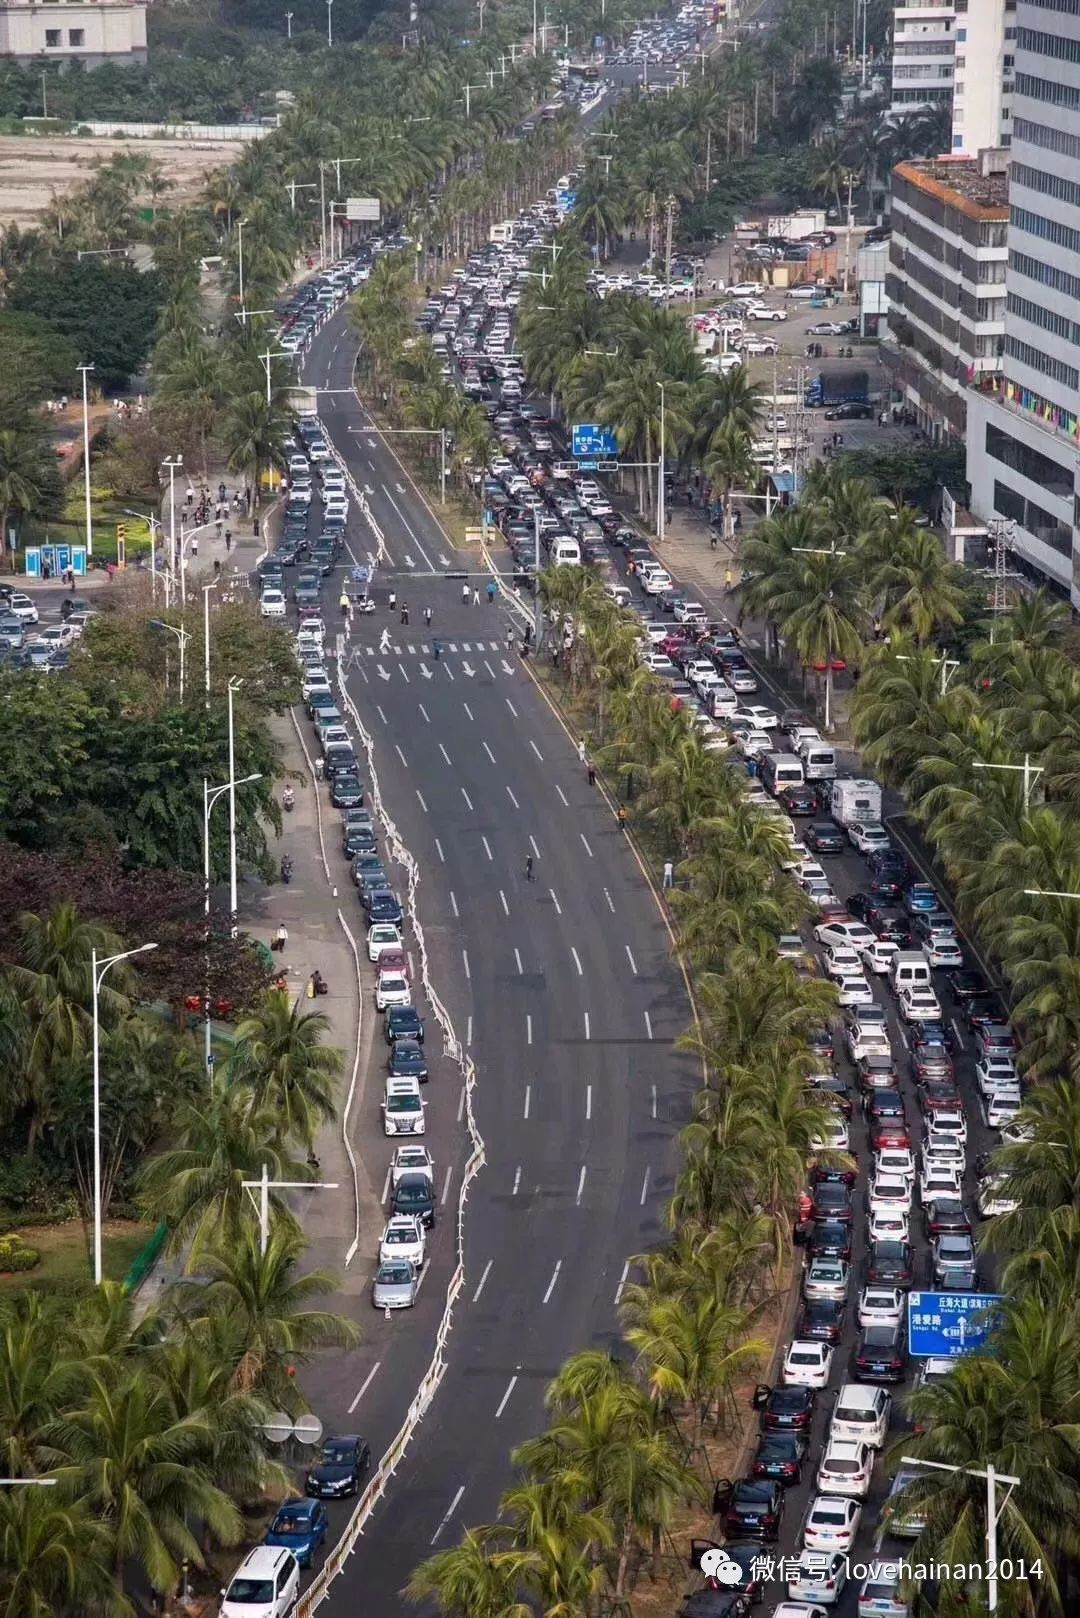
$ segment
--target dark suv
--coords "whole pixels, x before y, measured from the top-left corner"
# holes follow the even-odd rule
[[[754,1477],[740,1480],[733,1487],[723,1521],[725,1534],[730,1537],[756,1538],[765,1541],[774,1541],[778,1538],[784,1509],[784,1492],[780,1483],[766,1478]]]

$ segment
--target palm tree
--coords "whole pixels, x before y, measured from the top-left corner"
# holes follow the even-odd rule
[[[270,1180],[302,1180],[310,1175],[305,1166],[289,1157],[280,1144],[275,1144],[278,1122],[271,1108],[254,1106],[251,1090],[244,1084],[216,1082],[207,1101],[183,1104],[173,1123],[175,1143],[150,1159],[139,1178],[140,1195],[152,1217],[169,1221],[171,1250],[177,1251],[190,1244],[188,1268],[195,1269],[206,1253],[219,1247],[236,1249],[254,1215],[243,1181],[257,1182],[266,1168]],[[276,1191],[269,1194],[275,1222],[292,1222],[292,1216]]]
[[[754,459],[752,441],[747,431],[739,426],[733,417],[728,417],[713,435],[703,464],[703,470],[713,487],[720,489],[723,515],[723,539],[728,548],[733,547],[734,534],[732,496],[737,484],[746,489],[758,480],[759,469]]]
[[[282,400],[273,396],[269,402],[262,391],[253,391],[234,397],[229,404],[222,426],[222,440],[229,467],[249,480],[256,506],[261,498],[262,476],[267,469],[283,464],[285,443],[291,428],[291,420]]]
[[[69,1403],[80,1382],[80,1362],[70,1343],[65,1311],[58,1303],[47,1301],[42,1293],[32,1291],[19,1294],[5,1311],[0,1327],[0,1459],[6,1477],[25,1476],[42,1470],[41,1435],[48,1423]]]
[[[110,1576],[110,1530],[104,1521],[96,1521],[87,1501],[64,1502],[59,1489],[40,1487],[11,1487],[0,1490],[0,1605],[8,1618],[52,1618],[56,1612],[95,1611],[111,1618],[125,1618],[134,1610]]]
[[[357,1328],[344,1317],[303,1307],[313,1298],[335,1291],[336,1277],[328,1270],[312,1270],[301,1276],[295,1272],[307,1242],[293,1224],[277,1220],[271,1227],[263,1253],[259,1233],[251,1224],[240,1233],[237,1241],[206,1255],[200,1267],[209,1284],[186,1283],[188,1317],[204,1328],[218,1316],[235,1328],[235,1341],[243,1350],[234,1372],[235,1386],[244,1393],[254,1392],[273,1405],[295,1406],[298,1396],[292,1369],[323,1347],[351,1348],[360,1340]]]
[[[286,991],[268,991],[256,1012],[241,1021],[236,1028],[236,1071],[251,1088],[256,1108],[265,1108],[276,1117],[276,1141],[294,1139],[309,1148],[313,1146],[317,1124],[334,1118],[334,1081],[340,1076],[342,1065],[341,1051],[321,1045],[330,1023],[324,1014],[303,1011],[301,999],[291,999]]]
[[[405,1594],[410,1601],[417,1604],[433,1600],[444,1618],[533,1618],[533,1608],[522,1598],[524,1577],[530,1563],[529,1554],[519,1549],[498,1549],[496,1531],[490,1528],[467,1529],[459,1545],[437,1553],[419,1565],[406,1586]]]
[[[781,621],[781,632],[796,651],[803,665],[822,666],[825,679],[824,729],[830,729],[834,660],[858,661],[864,647],[857,625],[863,614],[861,583],[852,556],[830,551],[817,551],[800,558],[801,566],[793,570],[788,583],[775,597],[774,608]]]
[[[911,632],[920,648],[938,633],[953,628],[963,621],[965,596],[961,581],[962,571],[956,564],[947,561],[936,538],[929,530],[916,527],[912,513],[902,512],[893,525],[888,558],[874,574],[869,588],[875,597],[881,597],[884,605],[883,622],[887,628]]]
[[[1031,1138],[999,1148],[994,1157],[994,1169],[1003,1176],[1003,1196],[1018,1204],[1015,1209],[990,1221],[982,1233],[982,1246],[994,1254],[1019,1255],[1045,1246],[1050,1232],[1058,1225],[1070,1232],[1075,1228],[1075,1214],[1080,1205],[1080,1089],[1072,1077],[1037,1086],[1025,1097],[1024,1114]]]
[[[0,533],[7,535],[10,516],[16,512],[25,515],[35,508],[41,498],[43,486],[43,457],[40,435],[33,431],[9,426],[0,430]],[[11,564],[14,571],[15,553],[11,551]]]
[[[746,1312],[707,1295],[696,1299],[660,1298],[632,1311],[639,1321],[626,1329],[626,1340],[635,1349],[653,1392],[665,1405],[690,1416],[688,1440],[692,1453],[699,1453],[709,1415],[715,1413],[715,1430],[719,1432],[726,1416],[732,1418],[734,1389],[751,1375],[768,1351],[767,1341],[746,1336]]]
[[[105,1529],[111,1541],[112,1570],[118,1591],[123,1595],[127,1563],[137,1561],[154,1589],[164,1594],[176,1585],[182,1559],[204,1566],[198,1539],[189,1524],[199,1521],[220,1545],[236,1544],[244,1530],[238,1509],[208,1477],[206,1462],[213,1445],[212,1421],[201,1412],[178,1417],[167,1389],[146,1367],[120,1379],[106,1371],[91,1370],[86,1373],[85,1402],[55,1417],[43,1431],[44,1449],[64,1491],[70,1491]]]

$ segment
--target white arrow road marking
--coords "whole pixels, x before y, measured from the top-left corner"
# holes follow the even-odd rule
[[[462,667],[463,671],[468,677],[474,677],[475,671],[468,662],[463,660]]]
[[[421,661],[419,666],[423,677],[427,679],[433,678],[433,674],[431,670],[428,669],[425,663]]]
[[[399,482],[395,483],[395,489],[398,494],[405,494],[405,489],[404,485]]]
[[[444,554],[440,553],[439,558],[439,565],[443,567],[448,567],[451,565],[449,559]]]
[[[369,485],[365,485],[364,490],[365,496],[370,496],[374,494],[374,490],[373,486]]]
[[[501,659],[501,666],[504,672],[511,674],[514,672],[513,667],[506,659]]]
[[[380,663],[377,667],[377,671],[380,677],[385,681],[389,681],[391,677],[390,674]]]
[[[415,564],[411,556],[406,555],[403,560],[405,565],[409,568],[414,568]]]
[[[368,449],[373,449],[377,448],[377,442],[375,438],[369,437],[366,441]]]

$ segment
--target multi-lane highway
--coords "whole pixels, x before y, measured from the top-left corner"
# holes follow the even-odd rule
[[[434,519],[381,438],[368,430],[350,388],[355,348],[344,317],[336,317],[314,339],[303,380],[318,389],[321,419],[385,536],[387,555],[376,581],[377,613],[354,624],[345,680],[371,737],[386,805],[421,870],[420,907],[435,983],[476,1063],[475,1108],[488,1162],[470,1195],[465,1229],[467,1277],[449,1342],[447,1375],[413,1447],[331,1597],[395,1609],[397,1592],[431,1548],[452,1543],[466,1523],[490,1521],[511,1475],[508,1450],[543,1425],[543,1390],[568,1353],[612,1339],[627,1258],[657,1241],[674,1165],[674,1135],[688,1115],[696,1070],[672,1048],[690,1013],[665,920],[624,836],[580,763],[576,745],[523,668],[506,654],[502,609],[488,604],[479,573],[480,605],[462,604],[460,580],[443,577],[452,555]],[[366,1350],[319,1370],[320,1406],[346,1413],[371,1361],[381,1368],[352,1418],[378,1450],[398,1427],[428,1357],[437,1294],[413,1314],[371,1323]],[[454,1096],[432,1098],[428,1145],[445,1159],[461,1146]],[[374,544],[358,520],[348,542],[360,561]],[[421,614],[431,605],[442,654],[436,662]],[[408,626],[386,606],[390,590],[411,609]],[[366,1106],[374,1111],[380,1080],[370,1076]],[[384,628],[390,629],[390,653],[378,652]]]

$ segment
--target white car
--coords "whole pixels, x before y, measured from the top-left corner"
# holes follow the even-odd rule
[[[905,1176],[879,1173],[871,1183],[869,1190],[869,1209],[871,1217],[879,1213],[891,1211],[904,1214],[905,1219],[910,1215],[913,1187],[913,1182]]]
[[[863,923],[838,919],[818,924],[814,929],[814,936],[817,942],[830,945],[834,944],[849,945],[858,950],[874,942],[875,936],[869,928]]]
[[[921,1202],[925,1206],[938,1199],[962,1199],[962,1171],[951,1164],[945,1164],[931,1158],[925,1161],[919,1179],[919,1193]]]
[[[381,972],[377,979],[375,990],[375,1002],[377,1010],[385,1011],[392,1007],[410,1006],[412,1002],[411,991],[407,977],[402,972]]]
[[[955,1142],[962,1148],[966,1143],[967,1134],[966,1117],[960,1108],[944,1108],[930,1114],[926,1121],[926,1131],[923,1144],[932,1155],[948,1151]]]
[[[434,1162],[430,1153],[425,1146],[418,1144],[404,1144],[397,1147],[391,1164],[390,1175],[392,1188],[396,1186],[403,1175],[413,1173],[423,1174],[430,1181],[434,1181]]]
[[[942,969],[962,968],[963,964],[963,954],[957,938],[950,935],[938,935],[925,942],[923,948],[931,967]]]
[[[1019,1201],[1003,1194],[1006,1178],[1003,1174],[988,1178],[980,1187],[978,1194],[978,1208],[981,1216],[987,1218],[1014,1211],[1020,1206]]]
[[[852,1497],[821,1495],[812,1500],[804,1525],[803,1534],[803,1547],[808,1550],[848,1553],[851,1549],[861,1520],[862,1504]]]
[[[735,717],[745,719],[751,727],[757,730],[773,730],[779,727],[779,717],[773,708],[762,705],[750,705],[740,709]]]
[[[387,1078],[382,1103],[384,1135],[423,1135],[426,1131],[424,1104],[418,1080],[414,1078],[392,1076]]]
[[[669,623],[662,621],[647,621],[642,627],[646,636],[651,644],[656,647],[671,635],[671,627]]]
[[[405,1259],[419,1269],[425,1262],[426,1237],[421,1221],[414,1215],[393,1215],[386,1224],[380,1242],[378,1260],[380,1264],[396,1259]]]
[[[1003,1090],[1011,1091],[1019,1088],[1019,1080],[1015,1063],[1009,1058],[984,1056],[977,1061],[975,1067],[976,1080],[980,1092],[985,1098]]]
[[[697,601],[690,600],[675,602],[673,615],[676,622],[683,623],[708,623],[707,615],[704,607]]]
[[[906,1294],[902,1289],[868,1284],[861,1292],[857,1308],[858,1322],[861,1327],[872,1325],[898,1326],[903,1322],[906,1306]]]
[[[962,1180],[966,1165],[966,1156],[963,1144],[956,1140],[928,1136],[924,1140],[921,1158],[921,1170],[928,1175],[933,1167],[956,1171]]]
[[[875,1155],[874,1164],[874,1175],[888,1175],[904,1179],[913,1187],[917,1172],[917,1168],[914,1155],[909,1148],[891,1146],[880,1149]]]
[[[881,850],[887,849],[891,846],[888,834],[882,824],[855,822],[848,829],[848,837],[853,846],[861,853],[865,855]]]
[[[82,626],[64,623],[50,625],[35,634],[30,644],[54,649],[69,647],[81,637]]]
[[[861,971],[837,973],[833,976],[837,992],[838,1003],[843,1007],[863,1006],[873,1003],[873,992],[869,982]]]
[[[736,741],[736,748],[744,757],[753,758],[759,757],[773,750],[773,743],[771,738],[765,731],[754,731],[743,732]]]
[[[288,1548],[260,1545],[251,1550],[234,1573],[221,1601],[220,1612],[223,1618],[270,1618],[284,1618],[296,1604],[300,1587],[300,1573],[297,1559]]]
[[[859,952],[861,960],[865,968],[877,974],[886,974],[891,968],[894,958],[899,952],[899,946],[895,941],[887,939],[874,939],[872,943],[861,948]]]
[[[832,1151],[848,1151],[850,1147],[850,1137],[847,1125],[843,1118],[839,1116],[834,1119],[829,1119],[825,1125],[825,1134],[811,1138],[810,1147],[813,1152]]]
[[[784,1360],[782,1370],[782,1382],[784,1386],[798,1386],[820,1389],[827,1387],[832,1364],[833,1350],[830,1345],[817,1341],[796,1339],[789,1347]]]
[[[908,985],[901,989],[899,995],[899,1011],[905,1021],[933,1022],[941,1021],[942,1009],[936,993],[931,988],[915,985]]]
[[[871,1242],[882,1240],[907,1241],[909,1237],[909,1224],[908,1213],[900,1209],[888,1208],[880,1209],[870,1214],[868,1225],[868,1237]]]
[[[782,1601],[773,1609],[772,1618],[827,1618],[827,1609],[820,1605],[808,1605],[801,1601]]]
[[[656,568],[641,576],[642,588],[647,595],[660,595],[671,589],[673,582],[669,574],[662,569]]]
[[[862,1439],[831,1438],[827,1444],[818,1470],[816,1486],[820,1493],[837,1494],[863,1499],[869,1491],[875,1453],[872,1447]]]
[[[778,352],[779,345],[774,339],[757,336],[746,336],[741,341],[739,345],[743,353],[753,355],[771,355]]]
[[[879,1055],[892,1058],[892,1049],[887,1028],[874,1023],[865,1023],[859,1022],[847,1030],[846,1039],[849,1052],[853,1061],[857,1062],[866,1056]]]
[[[846,1582],[846,1557],[839,1553],[803,1550],[788,1577],[788,1595],[795,1601],[831,1607],[838,1601]]]
[[[260,615],[266,619],[284,619],[286,615],[286,598],[282,591],[275,589],[264,589],[261,595],[259,606]]]
[[[755,320],[778,321],[783,321],[787,319],[787,311],[781,308],[769,306],[765,304],[751,303],[745,307],[745,312],[748,317]]]
[[[23,624],[36,624],[39,620],[39,610],[29,595],[24,592],[16,591],[11,596],[6,609],[20,619]]]
[[[852,946],[845,944],[829,944],[825,949],[824,958],[827,975],[831,977],[839,977],[847,973],[860,971],[860,955]]]
[[[983,1108],[987,1128],[997,1131],[1003,1131],[1016,1120],[1024,1101],[1018,1089],[1011,1092],[1000,1090],[986,1100]]]
[[[367,945],[369,961],[377,962],[383,953],[400,952],[404,947],[401,931],[394,923],[375,923],[370,926],[367,933]]]
[[[665,677],[675,677],[679,672],[673,662],[664,653],[651,651],[645,654],[641,659],[643,666],[650,670],[654,674]]]

